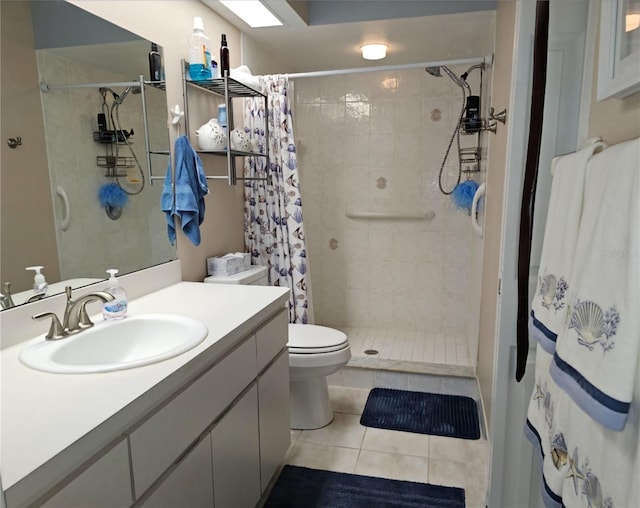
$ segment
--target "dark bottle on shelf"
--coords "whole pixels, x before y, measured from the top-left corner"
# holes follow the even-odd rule
[[[220,73],[220,77],[228,76],[230,73],[229,50],[227,46],[226,34],[222,34],[221,38],[220,57],[219,65]]]
[[[149,59],[150,81],[162,81],[162,69],[161,56],[158,50],[157,44],[153,43],[151,45],[151,50],[149,53]]]

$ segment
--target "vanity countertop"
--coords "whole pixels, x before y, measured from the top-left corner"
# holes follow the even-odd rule
[[[90,374],[52,374],[31,369],[20,362],[18,355],[23,347],[42,338],[38,337],[1,351],[1,476],[3,489],[27,489],[36,484],[60,480],[75,467],[120,437],[138,419],[206,369],[240,340],[284,306],[288,298],[288,288],[252,286],[235,286],[181,282],[129,302],[129,315],[159,313],[176,314],[198,319],[208,327],[208,335],[198,346],[178,356],[155,364],[120,371]],[[93,321],[99,324],[103,317],[93,315]]]

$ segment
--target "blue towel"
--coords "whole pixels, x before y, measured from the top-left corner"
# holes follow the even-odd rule
[[[176,140],[175,149],[175,200],[172,192],[171,181],[171,167],[170,162],[168,167],[161,198],[161,210],[166,213],[169,240],[173,244],[176,238],[174,216],[177,216],[180,220],[183,233],[188,237],[195,246],[199,245],[201,240],[199,227],[204,220],[205,208],[204,198],[208,193],[208,187],[201,160],[190,144],[187,136],[181,136]]]
[[[161,211],[165,213],[165,217],[168,228],[168,235],[170,243],[173,245],[176,239],[175,224],[173,216],[174,206],[173,195],[172,172],[171,159],[169,158],[168,166],[166,172],[163,188],[161,195]]]

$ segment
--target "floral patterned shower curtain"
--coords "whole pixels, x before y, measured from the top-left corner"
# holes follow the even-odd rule
[[[267,142],[269,147],[269,159],[262,157],[245,158],[244,176],[263,178],[268,175],[268,180],[245,180],[245,246],[252,255],[253,264],[268,266],[270,285],[290,287],[289,318],[291,323],[308,323],[307,263],[299,179],[291,109],[288,93],[292,88],[286,76],[261,76],[262,92],[267,96],[268,108],[268,136],[266,136],[264,118],[264,100],[260,98],[245,99],[244,116],[245,131],[250,135],[254,148],[263,153]]]

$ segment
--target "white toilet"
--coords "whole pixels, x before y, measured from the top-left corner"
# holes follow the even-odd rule
[[[289,336],[287,345],[289,350],[291,413],[291,429],[316,429],[328,425],[334,419],[330,404],[326,377],[346,365],[351,357],[351,353],[347,338],[343,332],[323,326],[299,324],[289,324]],[[208,283],[268,285],[267,267],[257,266],[246,271],[230,276],[208,276],[204,281]]]
[[[328,425],[333,419],[333,413],[330,406],[327,382],[327,376],[334,373],[346,365],[351,357],[351,353],[347,338],[343,332],[323,326],[300,324],[289,324],[289,340],[287,345],[289,349],[290,381],[291,413],[291,429],[316,429]]]

